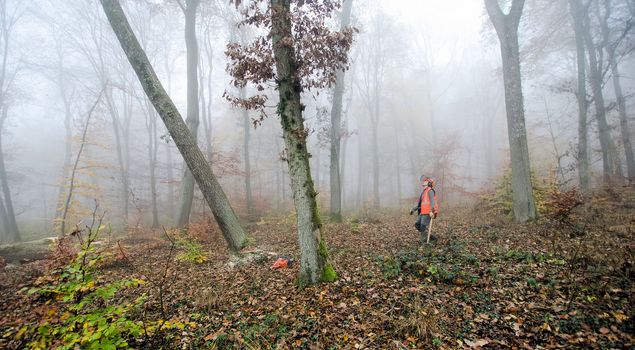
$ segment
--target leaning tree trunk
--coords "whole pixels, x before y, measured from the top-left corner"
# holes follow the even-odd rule
[[[187,0],[184,10],[185,18],[185,37],[187,52],[187,117],[186,122],[189,130],[196,141],[198,132],[199,120],[198,77],[197,71],[198,65],[198,46],[196,36],[196,13],[200,0]],[[194,179],[190,170],[186,168],[184,172],[181,188],[181,198],[178,216],[176,222],[178,227],[183,227],[188,224],[190,216],[193,201],[194,183]]]
[[[300,280],[306,282],[331,281],[337,277],[328,259],[328,251],[320,233],[321,226],[316,199],[317,194],[311,177],[306,139],[308,135],[308,131],[304,126],[300,96],[301,88],[297,74],[290,17],[290,0],[270,0],[272,11],[272,27],[271,31],[274,57],[276,64],[279,99],[278,112],[280,116],[287,153],[287,160],[297,217],[298,236],[301,255]]]
[[[186,125],[174,104],[166,93],[140,44],[133,32],[118,0],[100,0],[111,26],[119,41],[146,94],[160,116],[193,175],[223,234],[231,249],[235,251],[239,250],[245,245],[245,234],[227,198],[205,158],[198,146],[195,138]]]
[[[336,84],[334,88],[333,105],[331,110],[330,161],[330,212],[331,220],[338,222],[342,222],[342,195],[340,167],[341,128],[342,102],[345,84],[345,71],[342,70],[337,73]],[[345,0],[343,3],[343,10],[341,16],[341,29],[349,26],[352,6],[352,0]]]
[[[586,87],[586,62],[585,55],[584,36],[583,5],[577,0],[569,0],[570,9],[573,19],[576,45],[577,65],[577,89],[576,96],[578,103],[579,112],[578,116],[578,150],[577,155],[579,184],[582,192],[587,193],[589,189],[589,171],[588,148],[588,129],[587,124],[588,105]]]
[[[487,11],[494,25],[500,41],[504,83],[506,108],[512,172],[512,189],[514,214],[516,221],[522,222],[535,219],[537,214],[533,196],[530,172],[530,165],[526,132],[521,80],[518,34],[518,27],[524,4],[524,0],[513,0],[511,9],[508,15],[503,14],[496,0],[485,0]]]

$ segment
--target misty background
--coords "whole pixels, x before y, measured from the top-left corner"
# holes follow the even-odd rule
[[[147,100],[97,1],[2,0],[2,50],[5,61],[2,104],[7,113],[1,125],[1,143],[9,190],[22,240],[53,235],[69,178],[69,164],[75,163],[88,115],[103,86],[107,86],[89,121],[84,146],[77,168],[76,191],[67,223],[72,226],[90,216],[96,201],[106,213],[106,221],[120,228],[152,225],[152,176],[156,181],[156,204],[159,224],[168,226],[174,224],[184,163],[162,123]],[[344,95],[342,153],[343,212],[350,214],[371,210],[408,210],[420,193],[419,177],[424,174],[435,178],[442,209],[472,203],[510,169],[499,44],[481,0],[355,0],[350,23],[359,30],[351,51]],[[254,34],[236,27],[239,12],[226,0],[202,0],[197,17],[200,115],[199,142],[237,213],[246,219],[293,209],[286,164],[281,158],[284,144],[274,107],[257,129],[250,126],[248,143],[243,115],[223,97],[225,92],[237,94],[225,69],[229,62],[224,53],[228,42]],[[524,98],[531,167],[538,179],[551,179],[567,186],[576,186],[577,106],[575,93],[576,63],[575,40],[567,1],[527,0],[519,31]],[[186,59],[183,13],[174,1],[122,1],[130,22],[164,86],[184,117],[186,115]],[[303,96],[306,122],[312,132],[308,140],[312,172],[322,210],[326,211],[329,201],[329,124],[332,91],[307,91]],[[629,134],[633,137],[633,102],[635,63],[631,48],[618,60],[630,124]],[[589,115],[589,147],[592,184],[599,185],[602,162],[595,120]],[[604,88],[609,120],[620,157],[625,153],[620,139],[615,97],[608,74]],[[211,217],[200,193],[196,195],[191,221]],[[255,213],[247,213],[245,182],[248,177],[253,194]],[[249,149],[250,173],[245,173],[245,144]],[[372,158],[378,157],[379,169],[375,179]],[[373,130],[377,135],[377,150],[373,148]],[[632,38],[622,45],[633,47]],[[250,111],[250,120],[259,117]]]

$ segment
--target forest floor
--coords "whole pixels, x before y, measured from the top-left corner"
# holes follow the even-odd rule
[[[515,224],[502,217],[481,217],[474,211],[447,213],[435,221],[433,229],[438,239],[428,246],[419,247],[413,217],[376,216],[373,220],[353,219],[341,224],[326,223],[324,232],[339,279],[333,283],[305,286],[297,285],[298,264],[285,269],[270,270],[273,259],[283,255],[298,258],[298,246],[292,217],[266,217],[248,229],[258,249],[272,254],[244,265],[229,267],[230,256],[218,231],[199,234],[207,238],[185,244],[174,244],[159,233],[140,233],[97,249],[110,252],[96,270],[96,285],[134,277],[146,282],[119,290],[109,303],[128,305],[144,294],[143,303],[129,310],[127,317],[138,323],[157,320],[154,331],[146,329],[134,339],[129,339],[128,346],[137,348],[208,349],[244,348],[249,349],[418,349],[501,348],[534,349],[567,348],[635,348],[634,298],[635,211],[630,203],[606,200],[602,211],[593,213],[593,221],[582,212],[576,230],[555,230],[552,223]],[[23,348],[36,337],[39,326],[64,323],[62,301],[26,292],[30,287],[53,283],[44,261],[0,271],[0,348]]]

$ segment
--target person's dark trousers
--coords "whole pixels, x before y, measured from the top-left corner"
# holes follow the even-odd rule
[[[427,239],[427,234],[431,219],[430,215],[426,214],[422,214],[418,216],[417,221],[415,225],[419,231],[420,232],[421,242],[422,245],[426,243]]]

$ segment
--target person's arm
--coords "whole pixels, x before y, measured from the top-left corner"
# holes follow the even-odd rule
[[[421,203],[422,197],[422,195],[420,195],[419,198],[417,205],[411,209],[410,213],[412,214],[413,212],[417,211],[417,213],[420,212]]]
[[[435,209],[435,190],[433,189],[431,189],[428,193],[429,198],[430,202],[430,213],[431,217],[436,218],[437,213]]]

